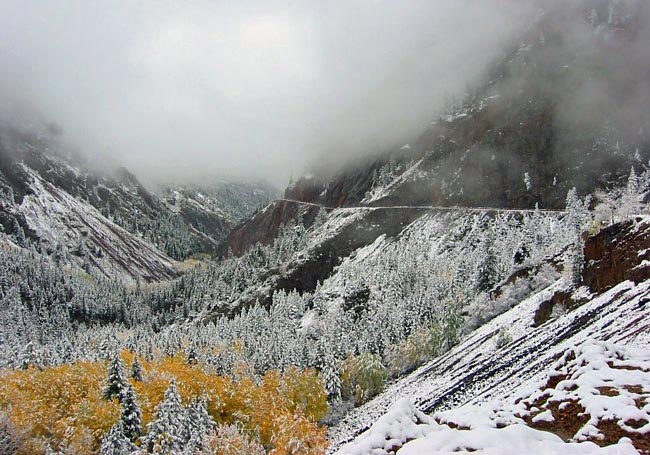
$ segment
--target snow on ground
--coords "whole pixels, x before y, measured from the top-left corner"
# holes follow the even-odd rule
[[[415,180],[423,176],[423,171],[420,170],[420,166],[424,160],[423,158],[414,163],[406,170],[395,177],[388,185],[377,187],[368,192],[361,202],[363,204],[369,204],[382,199],[390,194],[391,190],[403,183],[410,180]]]
[[[540,303],[565,286],[561,280],[549,288],[529,298],[470,334],[449,352],[389,386],[386,391],[368,403],[352,411],[338,424],[330,429],[329,435],[334,452],[366,430],[398,400],[408,398],[417,408],[427,414],[469,405],[479,405],[493,400],[514,401],[515,392],[530,391],[545,377],[550,366],[569,349],[588,340],[612,341],[620,345],[643,346],[648,349],[647,334],[650,330],[650,322],[647,317],[650,307],[650,282],[639,283],[624,282],[577,308],[539,327],[533,327],[533,317]],[[494,340],[502,327],[507,327],[514,339],[508,345],[498,348]],[[532,448],[528,453],[536,453]]]
[[[173,269],[176,262],[138,237],[118,226],[106,218],[94,207],[73,197],[50,183],[28,167],[23,164],[23,171],[29,176],[32,193],[25,196],[21,204],[17,208],[24,217],[30,229],[36,233],[43,243],[53,248],[58,244],[62,244],[73,250],[83,245],[88,251],[84,252],[86,259],[85,264],[109,277],[131,283],[141,279],[147,281],[173,278],[176,274]],[[83,260],[71,255],[72,259],[83,265]]]
[[[426,436],[434,427],[435,421],[415,408],[413,404],[407,399],[400,399],[392,406],[387,413],[378,419],[373,425],[370,430],[351,443],[342,448],[338,454],[347,455],[385,454],[394,449],[402,446],[408,441]]]
[[[510,455],[533,454],[555,455],[576,454],[589,455],[593,454],[602,455],[608,454],[615,455],[635,455],[639,453],[629,441],[623,441],[616,445],[601,447],[592,442],[574,443],[567,443],[557,436],[549,432],[533,429],[523,424],[514,424],[501,429],[488,426],[478,426],[470,430],[463,430],[453,429],[445,425],[436,425],[426,437],[409,442],[398,451],[399,455],[430,455],[456,454],[460,452],[474,452],[487,455]]]
[[[615,435],[615,441],[604,441],[606,446],[602,447],[587,439],[598,440],[604,438],[598,427],[604,422],[615,422],[625,433],[634,437],[637,442],[650,434],[650,405],[647,401],[650,394],[650,350],[632,349],[610,343],[587,341],[581,345],[568,350],[551,372],[549,382],[558,377],[567,378],[556,384],[555,388],[547,388],[548,382],[535,383],[533,394],[528,384],[524,384],[515,395],[527,397],[524,401],[512,399],[506,402],[495,400],[477,405],[468,404],[452,410],[440,412],[427,416],[417,409],[409,399],[401,398],[363,434],[340,449],[337,455],[385,455],[395,452],[399,455],[449,454],[461,452],[476,452],[484,454],[517,455],[527,453],[538,454],[639,454],[628,437]],[[546,402],[567,403],[574,400],[581,404],[589,418],[582,428],[567,442],[553,432],[553,411],[530,407],[545,397]],[[628,425],[630,421],[645,422],[645,425]],[[578,414],[570,416],[573,422],[581,418]]]
[[[551,423],[563,417],[561,412],[577,405],[586,420],[573,435],[575,440],[602,439],[606,436],[600,427],[604,421],[614,423],[623,431],[631,436],[646,437],[650,439],[650,350],[628,348],[610,343],[592,341],[567,351],[551,373],[548,383],[520,403],[522,416],[532,417],[532,423]],[[545,419],[538,419],[542,415],[546,415]]]

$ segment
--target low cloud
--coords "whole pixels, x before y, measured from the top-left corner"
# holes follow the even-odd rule
[[[203,178],[216,175],[267,179],[280,185],[315,163],[332,168],[353,156],[383,151],[418,133],[444,105],[446,99],[459,93],[482,76],[487,64],[503,51],[506,41],[528,24],[535,11],[532,2],[507,0],[473,1],[469,0],[312,2],[210,1],[184,2],[30,2],[6,0],[0,20],[0,96],[5,100],[3,116],[27,119],[37,111],[40,119],[60,125],[66,137],[99,164],[107,158],[123,163],[148,181]]]

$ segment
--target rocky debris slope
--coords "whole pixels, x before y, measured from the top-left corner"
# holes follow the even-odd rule
[[[433,453],[450,454],[462,451],[501,454],[539,453],[552,454],[650,454],[649,438],[650,430],[650,350],[641,351],[605,342],[586,342],[568,350],[552,369],[547,380],[532,392],[525,386],[516,393],[517,398],[503,402],[496,400],[476,405],[467,405],[451,410],[428,415],[421,412],[407,399],[399,400],[365,433],[352,443],[343,447],[338,453],[342,455],[389,454],[409,455]]]
[[[330,438],[333,443],[332,450],[336,450],[368,429],[374,421],[386,412],[395,401],[404,398],[411,400],[419,410],[427,414],[466,405],[478,404],[493,399],[510,399],[518,389],[541,381],[552,364],[562,357],[567,351],[589,340],[611,341],[624,346],[650,347],[650,322],[647,317],[650,306],[650,284],[648,273],[635,276],[635,281],[620,281],[603,292],[585,287],[575,290],[563,279],[525,300],[471,333],[449,352],[389,386],[386,391],[368,403],[352,411],[340,422],[330,429]],[[629,241],[638,242],[647,239],[647,234],[638,238],[648,228],[648,220],[637,223],[619,226],[618,242],[613,242],[609,247],[621,252],[630,247]],[[544,322],[535,324],[535,317],[541,307],[548,305],[557,295],[564,295],[565,299],[556,299],[556,304],[564,306],[564,311],[558,311]],[[497,343],[498,334],[504,330],[510,334],[512,341],[503,346]],[[596,236],[586,242],[599,242],[600,237]],[[636,268],[633,262],[626,267]]]

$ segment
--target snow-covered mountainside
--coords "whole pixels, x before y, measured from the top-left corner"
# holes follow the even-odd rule
[[[82,158],[70,156],[55,138],[44,133],[30,132],[4,127],[0,132],[1,180],[4,195],[15,198],[15,203],[20,204],[23,197],[31,192],[30,182],[26,182],[16,165],[20,164],[28,168],[42,179],[79,201],[96,209],[106,219],[144,240],[175,260],[183,260],[194,254],[204,253],[214,255],[219,244],[234,224],[230,216],[215,208],[215,204],[184,203],[180,201],[171,203],[150,192],[125,168],[97,170]],[[240,189],[242,198],[249,200],[247,193],[262,192],[260,188],[248,188],[245,184],[240,187],[236,187],[227,197],[236,200]],[[13,219],[24,228],[28,237],[31,233],[21,218],[7,215],[2,221],[6,232],[12,232]]]
[[[407,399],[399,400],[358,440],[342,448],[338,453],[353,455],[396,453],[403,455],[450,454],[462,451],[505,455],[526,453],[565,454],[627,454],[648,453],[650,445],[647,435],[650,431],[650,408],[647,403],[650,380],[650,351],[629,348],[612,343],[587,341],[579,346],[569,349],[551,371],[546,383],[542,382],[538,390],[532,392],[526,386],[516,392],[516,399],[503,401],[493,400],[479,404],[466,404],[453,410],[438,412],[431,416],[422,413]]]
[[[74,198],[66,192],[50,183],[24,164],[17,164],[18,170],[31,191],[23,197],[21,203],[5,208],[8,212],[19,216],[24,220],[26,229],[33,233],[41,246],[52,251],[70,251],[69,260],[90,273],[99,272],[110,278],[130,282],[141,279],[147,282],[165,280],[177,276],[174,267],[175,261],[159,251],[139,237],[130,233],[107,219],[92,206]]]
[[[615,2],[582,0],[563,4],[563,8],[541,8],[511,49],[495,62],[479,86],[465,94],[422,129],[421,135],[389,152],[346,166],[335,176],[309,175],[287,188],[285,197],[332,206],[377,205],[446,205],[527,208],[561,208],[568,189],[576,187],[581,194],[587,194],[626,175],[632,165],[639,165],[650,157],[650,143],[643,119],[637,117],[624,122],[616,121],[617,111],[611,104],[622,106],[629,102],[629,88],[647,85],[647,77],[622,83],[615,74],[594,69],[605,62],[631,57],[636,50],[634,42],[645,27],[640,22],[646,2]],[[576,40],[576,27],[587,30],[582,40]],[[579,116],[570,115],[581,108]]]
[[[648,390],[647,359],[650,342],[650,284],[644,250],[634,257],[622,254],[636,244],[648,241],[649,220],[644,218],[631,225],[619,226],[588,239],[586,250],[592,251],[585,275],[612,276],[611,257],[626,258],[618,261],[618,270],[636,273],[627,280],[621,275],[615,283],[611,280],[596,291],[585,286],[573,292],[565,278],[561,278],[471,333],[449,352],[389,386],[386,391],[368,403],[352,411],[330,431],[332,450],[342,454],[384,454],[414,439],[423,441],[403,445],[406,453],[444,453],[452,450],[448,445],[465,438],[467,448],[485,449],[484,453],[509,453],[502,447],[492,445],[494,440],[514,432],[513,438],[523,437],[523,445],[549,444],[549,448],[566,440],[593,440],[598,443],[615,443],[621,436],[632,437],[638,449],[649,450],[637,442],[646,440],[649,432],[647,397]],[[397,401],[407,398],[418,411],[406,420],[416,415],[424,426],[416,432],[399,433],[404,403],[380,419],[368,433],[363,433]],[[613,342],[618,345],[646,349],[640,358],[601,344],[601,357],[589,358],[590,368],[584,368],[585,362],[577,362],[583,352],[592,352],[594,348],[579,347],[592,340]],[[552,423],[561,420],[562,412],[568,405],[554,407],[548,403],[574,400],[587,411],[587,418],[577,417],[567,431],[568,420],[556,428]],[[562,357],[565,362],[556,368],[564,375],[561,380],[574,380],[577,388],[568,383],[557,386],[558,381],[551,381],[537,393],[530,392],[545,383],[552,365]],[[620,372],[609,379],[606,375],[628,358],[628,366],[638,368],[641,378],[616,382],[624,373]],[[507,427],[511,425],[526,425],[556,433],[560,437],[555,439],[530,430],[511,429],[500,433],[494,429],[484,434],[481,429]],[[492,424],[485,426],[485,416],[507,412],[514,417],[501,426],[492,418]],[[604,389],[596,390],[604,381],[620,390],[610,393]],[[611,433],[617,428],[616,419],[622,419],[622,427],[628,434]],[[561,444],[555,451],[582,449]],[[507,405],[487,405],[495,399],[511,404]],[[601,395],[619,397],[608,403]],[[596,248],[608,239],[609,249]],[[605,436],[601,439],[594,428],[601,428]],[[528,392],[527,401],[515,400]],[[575,371],[587,371],[583,380]],[[572,349],[577,351],[573,357],[564,354]],[[605,365],[613,354],[614,364]],[[482,406],[480,413],[470,406]],[[544,390],[557,387],[557,392]]]
[[[69,265],[78,266],[89,272],[97,272],[110,278],[132,282],[140,280],[147,282],[165,280],[178,276],[175,263],[199,254],[212,256],[218,252],[220,243],[240,218],[249,215],[273,194],[271,189],[261,185],[222,182],[204,196],[198,189],[180,188],[176,190],[168,189],[167,197],[161,198],[145,189],[136,178],[124,168],[113,170],[94,170],[84,159],[70,155],[57,139],[46,132],[30,132],[9,127],[0,129],[0,222],[5,233],[11,235],[17,243],[26,246],[26,239],[49,253],[66,254]]]

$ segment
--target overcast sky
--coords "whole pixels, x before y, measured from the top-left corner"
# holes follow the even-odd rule
[[[51,1],[3,0],[0,18],[0,95],[11,109],[28,107],[62,126],[65,138],[100,163],[109,155],[148,181],[173,177],[188,179],[217,174],[262,178],[283,186],[290,173],[296,175],[324,157],[335,165],[353,154],[373,153],[420,132],[449,95],[457,93],[478,76],[511,34],[532,13],[517,0],[299,1]]]

